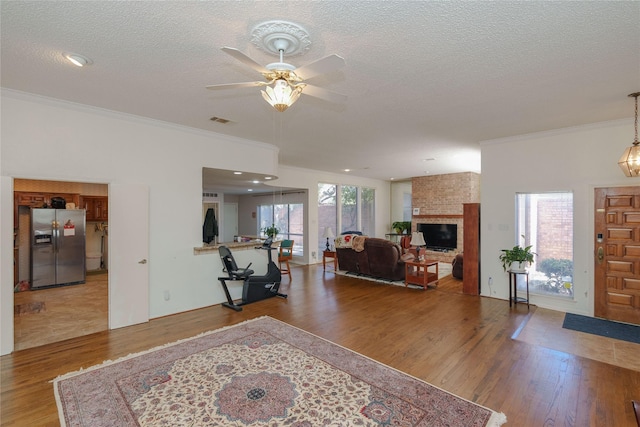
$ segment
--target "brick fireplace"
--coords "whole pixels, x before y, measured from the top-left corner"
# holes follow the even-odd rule
[[[416,177],[412,178],[412,206],[414,210],[418,208],[420,213],[412,215],[412,231],[416,231],[417,223],[453,224],[457,224],[457,249],[448,252],[426,251],[426,257],[447,263],[452,261],[455,255],[464,251],[463,242],[463,203],[480,203],[480,174],[469,172],[461,173]]]

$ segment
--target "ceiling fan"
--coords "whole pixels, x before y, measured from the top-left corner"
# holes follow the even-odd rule
[[[337,55],[333,54],[297,68],[289,63],[284,62],[284,53],[298,53],[311,43],[306,39],[308,35],[305,30],[295,24],[283,21],[271,21],[255,26],[253,31],[254,37],[253,41],[258,47],[279,55],[280,61],[263,66],[239,50],[231,47],[222,47],[223,51],[264,76],[265,81],[259,81],[212,85],[206,86],[207,89],[216,90],[267,86],[261,92],[264,99],[278,111],[284,111],[297,100],[302,93],[332,102],[340,103],[346,100],[346,96],[310,84],[305,81],[318,75],[337,70],[345,65],[344,59]]]

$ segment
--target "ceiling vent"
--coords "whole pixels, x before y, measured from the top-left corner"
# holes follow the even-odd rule
[[[216,122],[224,124],[226,124],[230,122],[230,120],[213,116],[215,117],[211,117],[210,120]]]

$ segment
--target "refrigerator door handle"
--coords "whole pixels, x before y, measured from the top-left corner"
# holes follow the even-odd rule
[[[54,236],[53,241],[53,249],[54,253],[58,254],[58,246],[59,232],[58,221],[54,220],[53,222],[52,220],[52,231]]]

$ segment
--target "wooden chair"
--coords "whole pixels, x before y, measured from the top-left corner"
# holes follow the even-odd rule
[[[411,235],[405,235],[400,238],[400,245],[402,250],[402,254],[405,254],[410,252],[411,246],[410,241],[411,243]]]
[[[289,275],[291,281],[291,275],[289,261],[292,260],[293,255],[293,251],[294,241],[292,240],[283,240],[280,245],[279,250],[278,260],[281,273],[285,273]],[[283,269],[283,263],[287,266]]]

